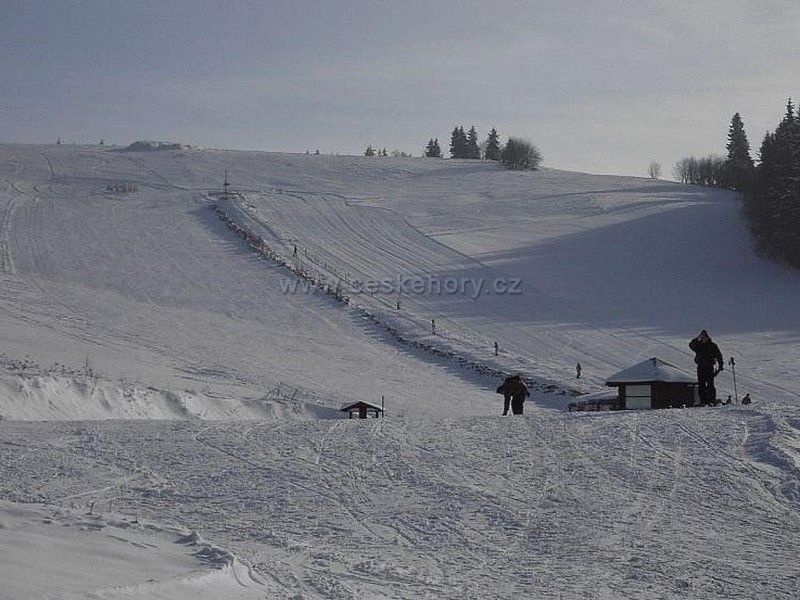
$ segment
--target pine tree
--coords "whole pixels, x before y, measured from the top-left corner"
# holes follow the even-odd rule
[[[370,157],[374,157],[376,154],[375,150],[370,143],[366,149],[364,155],[365,156]]]
[[[478,143],[478,138],[476,130],[473,124],[470,129],[468,133],[467,139],[466,158],[473,159],[480,159],[480,149]]]
[[[800,268],[800,115],[795,114],[794,107],[790,99],[784,117],[774,132],[765,134],[760,150],[761,163],[756,171],[753,185],[747,197],[746,210],[754,233],[763,251],[770,255],[778,257]]]
[[[441,149],[438,142],[438,139],[431,138],[426,146],[424,156],[431,158],[441,158]]]
[[[754,166],[750,153],[750,148],[741,118],[738,112],[733,115],[728,134],[726,169],[726,179],[727,186],[735,190],[741,190],[746,187],[752,175]]]
[[[455,127],[451,136],[451,140],[450,153],[452,158],[468,158],[467,150],[468,148],[468,141],[462,125]]]
[[[495,128],[492,128],[488,136],[486,143],[486,148],[484,156],[488,160],[499,161],[501,157],[501,151],[500,147],[499,136]]]

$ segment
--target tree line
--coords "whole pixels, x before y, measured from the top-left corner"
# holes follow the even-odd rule
[[[691,157],[680,159],[675,165],[674,176],[683,183],[698,184],[740,191],[744,194],[745,215],[759,250],[764,254],[800,268],[800,109],[796,109],[790,98],[783,117],[774,131],[767,132],[760,146],[758,164],[752,159],[743,121],[739,113],[733,115],[728,132],[725,158],[713,155],[699,158]]]
[[[506,168],[518,170],[535,170],[541,164],[543,157],[539,149],[529,141],[516,137],[510,137],[506,144],[501,144],[499,135],[496,128],[492,128],[483,142],[479,143],[478,132],[473,124],[466,133],[462,125],[458,125],[452,131],[449,152],[452,159],[481,159],[501,162]],[[438,138],[430,138],[423,150],[423,156],[429,158],[442,158],[443,151]],[[374,147],[370,143],[363,154],[368,157],[381,156],[389,156],[385,147],[381,150]],[[404,152],[392,151],[391,156],[411,156]]]
[[[538,148],[530,142],[516,137],[511,137],[505,145],[501,144],[499,135],[496,128],[492,128],[483,142],[479,144],[477,132],[473,124],[466,133],[462,125],[458,125],[452,130],[449,153],[451,158],[458,159],[481,159],[501,162],[507,168],[520,170],[525,169],[535,170],[544,158]],[[424,156],[430,158],[442,158],[442,149],[437,138],[430,138],[424,150]]]
[[[760,164],[754,169],[746,190],[745,208],[752,230],[760,248],[766,255],[781,259],[800,269],[800,113],[789,99],[783,118],[773,132],[768,132],[763,139],[760,149]]]
[[[727,154],[725,158],[713,154],[699,158],[692,156],[683,158],[677,161],[673,170],[674,177],[683,183],[693,184],[744,191],[753,175],[754,167],[754,162],[750,154],[750,146],[740,114],[736,112],[732,117],[728,133],[728,141],[726,146]]]

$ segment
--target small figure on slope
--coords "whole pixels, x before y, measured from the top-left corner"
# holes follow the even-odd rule
[[[751,404],[751,399],[749,393],[742,398],[741,404],[743,405],[747,405]]]
[[[496,393],[504,395],[504,405],[503,416],[508,415],[509,403],[513,414],[523,415],[523,407],[525,400],[530,394],[529,390],[523,381],[520,373],[512,376],[507,377],[501,385],[497,388]]]
[[[581,377],[582,372],[582,368],[580,363],[577,363],[576,368],[576,379],[580,379]]]
[[[706,330],[702,330],[689,344],[690,349],[695,352],[695,362],[697,366],[697,373],[699,388],[700,405],[711,405],[716,404],[716,390],[714,384],[714,378],[724,367],[724,361],[719,347],[711,339]],[[715,363],[719,366],[715,372],[714,367]]]

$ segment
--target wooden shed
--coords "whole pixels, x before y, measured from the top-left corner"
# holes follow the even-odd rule
[[[349,414],[348,418],[352,419],[354,413],[357,413],[359,419],[365,419],[369,416],[372,416],[376,418],[383,416],[384,409],[380,406],[361,401],[350,404],[340,409],[342,412],[346,412]]]
[[[617,373],[608,378],[605,385],[618,388],[619,403],[623,409],[644,409],[677,408],[698,404],[698,385],[696,377],[660,359],[653,357]]]

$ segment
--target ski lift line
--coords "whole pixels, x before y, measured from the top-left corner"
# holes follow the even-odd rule
[[[459,323],[439,312],[433,311],[430,304],[415,297],[414,301],[427,310],[425,312],[435,315],[442,323],[446,323],[448,331],[456,331],[460,333],[460,337],[444,336],[448,341],[463,344],[466,342],[468,349],[471,345],[473,351],[480,351],[489,340],[480,339],[487,336],[473,331],[468,327]],[[322,271],[321,276],[332,274],[339,275],[337,268],[330,266],[330,262],[336,264],[338,256],[326,251],[325,256],[329,258],[327,267],[320,263],[319,254],[313,253],[307,257],[309,261],[316,266],[318,270]],[[638,337],[643,337],[647,339],[652,343],[656,343],[668,346],[675,351],[675,347],[660,340],[656,340],[649,336],[644,335],[639,332],[633,332],[627,331],[625,337],[629,344],[631,333]],[[381,298],[370,297],[372,304],[377,304],[379,308],[385,310],[391,307],[392,303]],[[265,225],[259,215],[253,213],[249,207],[239,207],[258,223],[263,226]],[[414,228],[410,224],[408,225],[414,229],[428,240],[432,240],[438,244],[448,248],[447,246]],[[307,202],[307,198],[300,195],[282,192],[301,201]],[[614,334],[610,332],[604,332],[605,334],[622,341],[622,336],[618,334]],[[578,312],[572,303],[567,302],[568,309],[574,313]],[[342,215],[337,212],[336,215],[342,223],[346,223]],[[404,314],[403,316],[407,322],[415,323],[412,319]],[[550,297],[541,290],[537,290],[538,294],[548,297]],[[541,361],[537,361],[536,368],[540,369],[542,366]],[[362,275],[368,275],[363,270],[356,271]],[[349,276],[345,276],[345,281],[349,283],[351,281]],[[529,360],[522,360],[523,364],[530,364]],[[574,350],[579,351],[577,344]],[[281,238],[273,233],[274,237]],[[492,271],[499,272],[497,268]],[[314,196],[320,197],[319,193]],[[684,351],[683,355],[689,354]],[[553,371],[558,372],[556,367]],[[515,357],[521,360],[522,357]],[[551,364],[551,368],[555,366]]]

